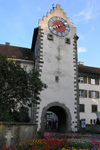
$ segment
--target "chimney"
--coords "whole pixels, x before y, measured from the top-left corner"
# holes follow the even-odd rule
[[[84,62],[79,62],[78,65],[80,65],[84,66]]]
[[[9,46],[10,44],[11,43],[7,42],[4,44]]]

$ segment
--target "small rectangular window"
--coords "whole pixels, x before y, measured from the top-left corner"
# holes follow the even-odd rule
[[[79,96],[82,97],[84,97],[84,90],[80,90],[79,92]]]
[[[80,112],[85,112],[85,108],[84,104],[80,104]]]
[[[97,78],[90,78],[89,76],[88,81],[88,83],[91,84],[95,85],[99,85],[99,79]]]
[[[52,34],[48,34],[47,37],[48,40],[52,40],[53,42],[53,35]]]
[[[89,98],[99,98],[99,91],[89,91]]]
[[[90,124],[92,124],[92,119],[90,119]]]
[[[90,119],[90,124],[95,124],[96,122],[96,120],[94,119]]]
[[[91,106],[92,108],[92,112],[96,112],[97,110],[97,105],[93,105]]]
[[[84,79],[83,81],[83,77],[78,77],[78,81],[82,83],[83,83]]]
[[[79,97],[87,97],[87,90],[79,90]]]
[[[78,78],[78,82],[83,83],[87,83],[87,77],[86,76],[82,77],[84,76],[79,76]]]
[[[59,76],[55,76],[55,81],[58,82],[59,82]]]
[[[95,79],[91,79],[91,84],[95,85]]]
[[[66,38],[65,41],[65,43],[70,44],[71,42],[70,43],[70,38]]]
[[[95,91],[91,91],[91,98],[96,98],[97,96]]]

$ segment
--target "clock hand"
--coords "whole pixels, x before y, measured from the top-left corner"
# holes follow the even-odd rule
[[[62,26],[64,25],[57,25],[52,27],[55,28],[53,29],[58,28]]]
[[[58,27],[66,26],[64,24],[62,25],[58,25]]]
[[[63,23],[63,25],[57,25],[53,26],[54,30],[56,28],[58,28],[64,25],[65,27],[67,23]]]
[[[55,28],[53,29],[58,28],[58,25],[52,27]]]

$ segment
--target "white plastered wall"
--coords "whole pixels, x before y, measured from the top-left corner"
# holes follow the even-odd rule
[[[81,98],[80,96],[80,104],[84,104],[85,108],[85,112],[82,113],[81,111],[80,115],[80,119],[86,119],[86,124],[90,124],[90,120],[93,119],[94,120],[95,119],[96,121],[97,117],[95,113],[92,113],[91,105],[92,106],[93,105],[97,105],[98,107],[98,111],[100,111],[100,98],[95,98],[97,99],[91,98],[89,98],[89,92],[87,92],[87,97],[85,98]],[[100,85],[94,85],[86,83],[79,83],[79,89],[81,89],[89,91],[99,91],[100,93]],[[100,81],[99,82],[100,84]]]
[[[43,31],[41,32],[44,32],[43,41],[43,64],[41,76],[42,81],[46,83],[48,87],[48,88],[41,92],[41,98],[42,100],[39,107],[40,107],[39,111],[37,112],[39,113],[38,120],[38,130],[40,129],[41,117],[42,111],[44,107],[53,102],[58,102],[64,104],[65,104],[66,107],[69,108],[71,114],[72,122],[74,122],[76,121],[75,106],[75,100],[74,81],[74,73],[73,52],[73,38],[76,33],[76,28],[74,28],[72,23],[69,22],[69,18],[66,17],[66,13],[63,13],[63,11],[60,7],[60,5],[57,5],[57,8],[54,8],[54,10],[51,10],[51,13],[47,13],[47,16],[42,18],[44,19],[39,21],[39,25]],[[65,37],[59,37],[53,34],[53,41],[48,40],[47,38],[47,34],[50,33],[52,34],[49,29],[48,26],[48,22],[51,17],[54,17],[52,16],[57,16],[61,17],[67,21],[69,23],[70,27],[70,33]],[[65,39],[66,37],[70,38],[71,42],[71,44],[67,44],[65,43]],[[55,76],[59,75],[59,81],[58,84],[55,80]],[[60,60],[57,59],[58,56],[60,56]],[[60,53],[59,55],[59,51],[60,49]],[[78,124],[74,124],[74,126],[76,125]]]

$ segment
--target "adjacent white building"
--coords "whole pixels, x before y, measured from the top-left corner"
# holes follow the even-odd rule
[[[79,63],[78,69],[78,73],[79,89],[79,95],[80,111],[80,120],[83,119],[86,121],[86,124],[95,124],[97,119],[96,113],[94,112],[99,111],[100,111],[100,68],[97,68],[88,66],[84,66],[84,63]]]

